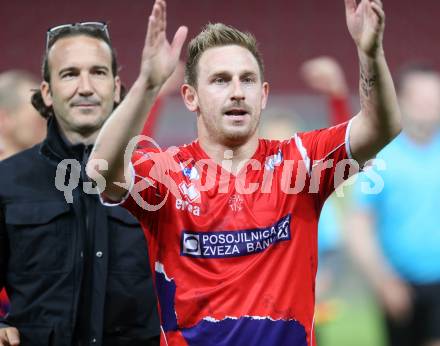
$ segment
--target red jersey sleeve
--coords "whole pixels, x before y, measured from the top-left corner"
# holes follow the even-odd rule
[[[297,134],[295,139],[298,148],[306,165],[310,178],[309,193],[317,193],[319,205],[321,208],[326,199],[335,189],[340,184],[348,177],[348,169],[352,163],[352,158],[349,146],[349,134],[351,122],[347,122],[328,128],[307,132]]]
[[[121,204],[140,220],[142,214],[150,212],[156,212],[163,206],[171,193],[175,195],[179,194],[177,185],[171,176],[173,173],[180,172],[181,168],[174,158],[172,150],[163,151],[151,149],[138,149],[133,152],[130,166],[132,179],[130,188],[125,200]]]

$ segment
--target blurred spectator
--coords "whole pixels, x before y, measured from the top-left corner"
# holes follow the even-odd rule
[[[440,203],[440,134],[439,130],[440,116],[440,74],[426,66],[412,66],[403,71],[398,82],[398,91],[403,117],[403,132],[378,154],[378,159],[385,160],[386,170],[379,170],[379,166],[371,167],[359,177],[355,194],[356,206],[347,236],[354,256],[371,283],[383,308],[391,346],[440,346],[440,214],[438,210]],[[373,173],[378,174],[384,182],[383,190],[377,194],[365,193],[371,186]]]
[[[18,70],[11,70],[0,74],[0,160],[4,159],[39,142],[44,138],[46,129],[46,122],[38,113],[31,104],[30,100],[33,89],[38,88],[37,80],[34,76],[27,72]],[[9,304],[5,290],[0,290],[0,317],[3,317],[8,312]]]
[[[167,96],[175,93],[180,90],[180,86],[183,84],[184,78],[184,63],[180,60],[173,73],[170,77],[165,83],[162,87],[158,97],[155,102],[151,110],[142,130],[141,134],[147,136],[152,137],[156,134],[158,126],[158,121],[161,111],[163,105],[163,101]],[[142,143],[142,145],[148,145],[148,143]],[[180,144],[179,142],[174,144]]]
[[[340,269],[341,232],[343,225],[338,212],[341,207],[333,194],[326,202],[321,212],[318,227],[318,244],[319,266],[317,277],[316,295],[317,305],[315,318],[316,322],[316,333],[318,341],[325,344],[326,340],[321,332],[321,327],[337,318],[340,308],[340,304],[331,293],[335,280],[339,273]],[[350,117],[349,98],[349,91],[344,73],[340,65],[334,58],[327,56],[320,56],[304,62],[300,68],[301,76],[308,87],[328,98],[329,115],[328,120],[330,127],[348,121]]]
[[[301,67],[301,76],[310,88],[320,93],[329,97],[330,107],[330,113],[329,122],[331,126],[347,121],[350,113],[348,103],[349,92],[345,76],[341,67],[335,59],[327,56],[321,56],[309,60],[303,63]]]
[[[37,80],[28,72],[17,70],[12,70],[0,74],[0,161],[43,140],[46,132],[46,122],[33,107],[30,101],[32,90],[38,88]]]

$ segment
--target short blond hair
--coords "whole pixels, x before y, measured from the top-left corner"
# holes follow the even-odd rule
[[[209,22],[197,36],[190,41],[187,52],[188,56],[185,68],[185,83],[193,86],[197,86],[197,66],[201,56],[205,51],[211,48],[229,45],[238,45],[250,51],[257,61],[259,68],[262,81],[264,74],[264,63],[255,38],[250,32],[242,32],[235,28],[221,23],[210,24]]]

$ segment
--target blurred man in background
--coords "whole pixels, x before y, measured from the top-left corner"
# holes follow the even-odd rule
[[[336,293],[338,284],[345,273],[343,267],[344,255],[342,251],[342,232],[344,225],[343,216],[347,211],[347,198],[338,198],[334,192],[326,202],[321,212],[318,227],[318,252],[319,264],[317,276],[316,298],[317,302],[315,315],[316,327],[316,337],[319,345],[327,345],[329,341],[324,329],[341,318],[342,304]],[[326,98],[328,109],[328,125],[333,126],[349,120],[351,112],[349,104],[350,94],[344,72],[340,65],[332,56],[319,56],[306,61],[301,65],[300,74],[306,85]],[[341,197],[346,195],[342,187],[338,189],[342,192]]]
[[[30,101],[32,90],[38,88],[38,85],[35,77],[27,72],[18,70],[11,70],[0,74],[0,160],[4,159],[37,143],[43,140],[46,132],[46,122],[38,113],[32,105]]]
[[[319,56],[304,62],[301,66],[300,72],[303,79],[310,88],[327,97],[329,104],[329,124],[333,126],[348,120],[351,113],[349,106],[349,91],[344,72],[339,64],[334,58],[327,56]]]
[[[384,183],[383,190],[378,194],[364,193],[371,183],[366,174],[359,176],[355,193],[356,207],[347,236],[353,253],[371,283],[384,310],[390,342],[391,346],[440,346],[440,212],[440,174],[440,74],[427,66],[409,66],[403,71],[398,81],[398,91],[402,112],[403,132],[378,154],[378,159],[384,160],[387,169],[374,169],[381,176]]]
[[[32,90],[38,87],[36,78],[28,72],[19,70],[10,70],[0,74],[0,161],[39,142],[44,138],[46,131],[46,122],[38,113],[32,105],[30,101]],[[5,291],[0,289],[0,317],[4,317],[9,310],[9,302]]]

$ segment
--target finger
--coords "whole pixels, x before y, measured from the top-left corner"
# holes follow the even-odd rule
[[[147,31],[145,42],[146,47],[147,46],[152,46],[156,35],[155,31],[157,30],[155,28],[157,24],[156,14],[155,16],[156,6],[157,0],[156,0],[153,6],[151,13],[149,17]]]
[[[381,0],[370,0],[371,2],[376,3],[382,8],[383,8],[383,4]]]
[[[346,13],[353,13],[355,12],[357,7],[356,0],[345,0],[345,5]]]
[[[364,14],[368,11],[365,11],[371,9],[370,2],[372,0],[361,0],[361,2],[359,4],[359,8],[361,8],[361,10],[362,10]]]
[[[7,335],[7,329],[9,328],[1,328],[0,331],[0,346],[10,346]]]
[[[383,9],[383,8],[379,7],[381,6],[375,3],[371,3],[371,8],[373,12],[377,15],[379,24],[382,24],[385,20],[385,13]]]
[[[165,32],[166,30],[167,23],[166,14],[166,3],[165,1],[161,1],[161,20],[162,26],[161,30]]]
[[[17,346],[20,344],[19,333],[17,329],[15,328],[7,328],[6,331],[7,337],[9,341],[10,346]]]
[[[145,41],[145,46],[152,46],[153,44],[154,39],[153,38],[154,34],[153,34],[155,23],[155,19],[153,15],[150,15],[149,17],[148,24],[147,33]]]
[[[156,29],[157,29],[157,33],[161,32],[163,30],[164,14],[164,1],[162,0],[156,0],[154,8],[154,12],[158,25]]]
[[[172,53],[176,58],[177,60],[180,55],[182,48],[188,33],[188,28],[185,26],[180,26],[176,32],[172,41],[171,46]]]
[[[161,20],[162,16],[161,14],[162,8],[161,10],[160,0],[156,0],[156,1],[153,8],[153,15],[155,20],[154,22],[155,24],[153,28],[153,36],[154,40],[155,40],[161,31],[161,25],[162,27]]]

